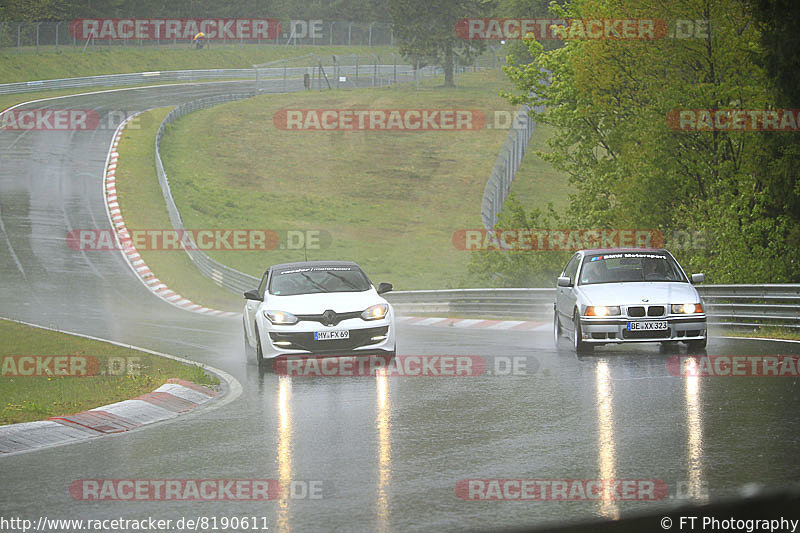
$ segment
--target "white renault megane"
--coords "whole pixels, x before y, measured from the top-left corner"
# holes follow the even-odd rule
[[[376,289],[359,266],[353,262],[337,261],[312,261],[274,265],[265,272],[258,288],[244,293],[246,300],[243,313],[245,350],[249,358],[255,357],[258,362],[284,355],[394,355],[396,350],[394,310],[391,305],[380,295],[393,289],[390,283],[381,283]]]
[[[701,298],[692,284],[704,282],[704,274],[693,274],[688,277],[673,256],[665,249],[598,249],[579,251],[570,259],[557,282],[554,310],[554,338],[556,345],[563,334],[571,338],[575,351],[589,351],[595,346],[609,343],[660,342],[666,345],[684,341],[692,350],[705,348],[707,340],[707,319]]]

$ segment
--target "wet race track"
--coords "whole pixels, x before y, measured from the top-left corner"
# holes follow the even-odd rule
[[[799,380],[791,377],[677,377],[670,362],[687,349],[666,353],[651,345],[598,349],[594,355],[574,356],[563,338],[561,350],[554,349],[550,330],[508,331],[398,325],[398,356],[478,355],[486,368],[480,375],[424,377],[385,375],[353,377],[291,376],[261,370],[243,357],[241,319],[204,316],[170,306],[147,291],[118,253],[92,253],[70,249],[64,238],[72,228],[109,228],[102,192],[103,168],[114,128],[84,132],[0,132],[0,315],[140,346],[206,363],[232,374],[241,385],[241,396],[226,404],[205,408],[177,420],[83,443],[0,457],[0,505],[4,514],[26,518],[143,518],[254,517],[271,531],[405,531],[477,529],[551,524],[653,511],[689,502],[735,497],[746,486],[782,487],[800,478]],[[290,488],[272,501],[83,501],[69,493],[71,483],[81,480],[270,479]],[[468,501],[491,495],[491,483],[468,484],[470,479],[627,480],[655,484],[656,501],[580,498],[576,501]],[[97,109],[101,117],[110,110],[136,111],[247,88],[225,83],[117,91],[38,103],[35,107]],[[710,339],[707,355],[800,355],[800,344],[715,338]]]

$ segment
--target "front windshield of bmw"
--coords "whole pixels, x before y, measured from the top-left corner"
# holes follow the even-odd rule
[[[657,253],[622,252],[607,254],[588,255],[584,260],[580,275],[580,285],[627,282],[664,282],[687,281],[676,261],[669,254]]]
[[[307,267],[297,268],[275,272],[272,276],[269,287],[269,294],[284,296],[306,294],[346,292],[362,292],[370,289],[370,283],[363,271],[356,267],[335,267]]]

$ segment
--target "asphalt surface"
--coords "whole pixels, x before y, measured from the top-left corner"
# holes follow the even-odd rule
[[[0,315],[167,352],[221,368],[241,381],[244,393],[233,403],[133,432],[0,459],[0,507],[3,517],[171,519],[207,517],[254,517],[271,531],[410,531],[480,529],[557,524],[583,519],[610,518],[736,496],[754,486],[780,488],[800,480],[799,380],[792,378],[684,378],[672,376],[666,367],[670,358],[687,352],[660,353],[658,347],[600,348],[594,355],[575,357],[566,346],[554,350],[549,332],[466,330],[413,326],[399,326],[399,355],[475,355],[483,357],[490,371],[474,377],[289,377],[263,371],[243,357],[240,319],[211,318],[172,307],[148,292],[117,252],[79,252],[68,247],[64,238],[71,229],[109,228],[102,195],[103,166],[114,128],[89,132],[0,132]],[[69,484],[82,479],[271,479],[293,487],[298,495],[265,502],[227,501],[80,501],[70,495]],[[455,492],[458,481],[475,478],[576,479],[663,480],[669,492],[658,501],[463,501]],[[135,111],[246,88],[244,84],[227,83],[119,91],[43,102],[34,107]],[[708,355],[799,354],[798,344],[712,338]],[[510,374],[494,371],[515,357],[525,365]],[[311,487],[319,497],[302,497],[303,487]]]

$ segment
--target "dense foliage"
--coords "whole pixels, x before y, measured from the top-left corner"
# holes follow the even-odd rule
[[[545,52],[537,41],[527,42],[534,62],[506,70],[520,91],[510,98],[515,102],[545,103],[547,109],[537,120],[554,125],[558,132],[551,141],[552,152],[541,155],[567,174],[577,192],[571,197],[565,227],[659,229],[667,236],[678,230],[696,231],[705,237],[693,245],[676,253],[687,269],[706,272],[713,283],[800,282],[800,135],[799,131],[677,131],[666,122],[669,111],[733,109],[752,110],[798,108],[797,49],[786,45],[797,41],[798,4],[789,1],[689,0],[665,3],[659,0],[574,0],[553,14],[565,18],[638,18],[708,20],[707,30],[685,39],[667,38],[652,40],[568,39],[563,47]],[[500,273],[513,280],[519,266],[503,264],[495,253],[488,266],[483,258],[473,262],[487,280]],[[533,275],[516,283],[532,285],[540,281]],[[543,261],[534,253],[528,253],[531,265]],[[549,84],[545,84],[541,68],[549,72]]]

